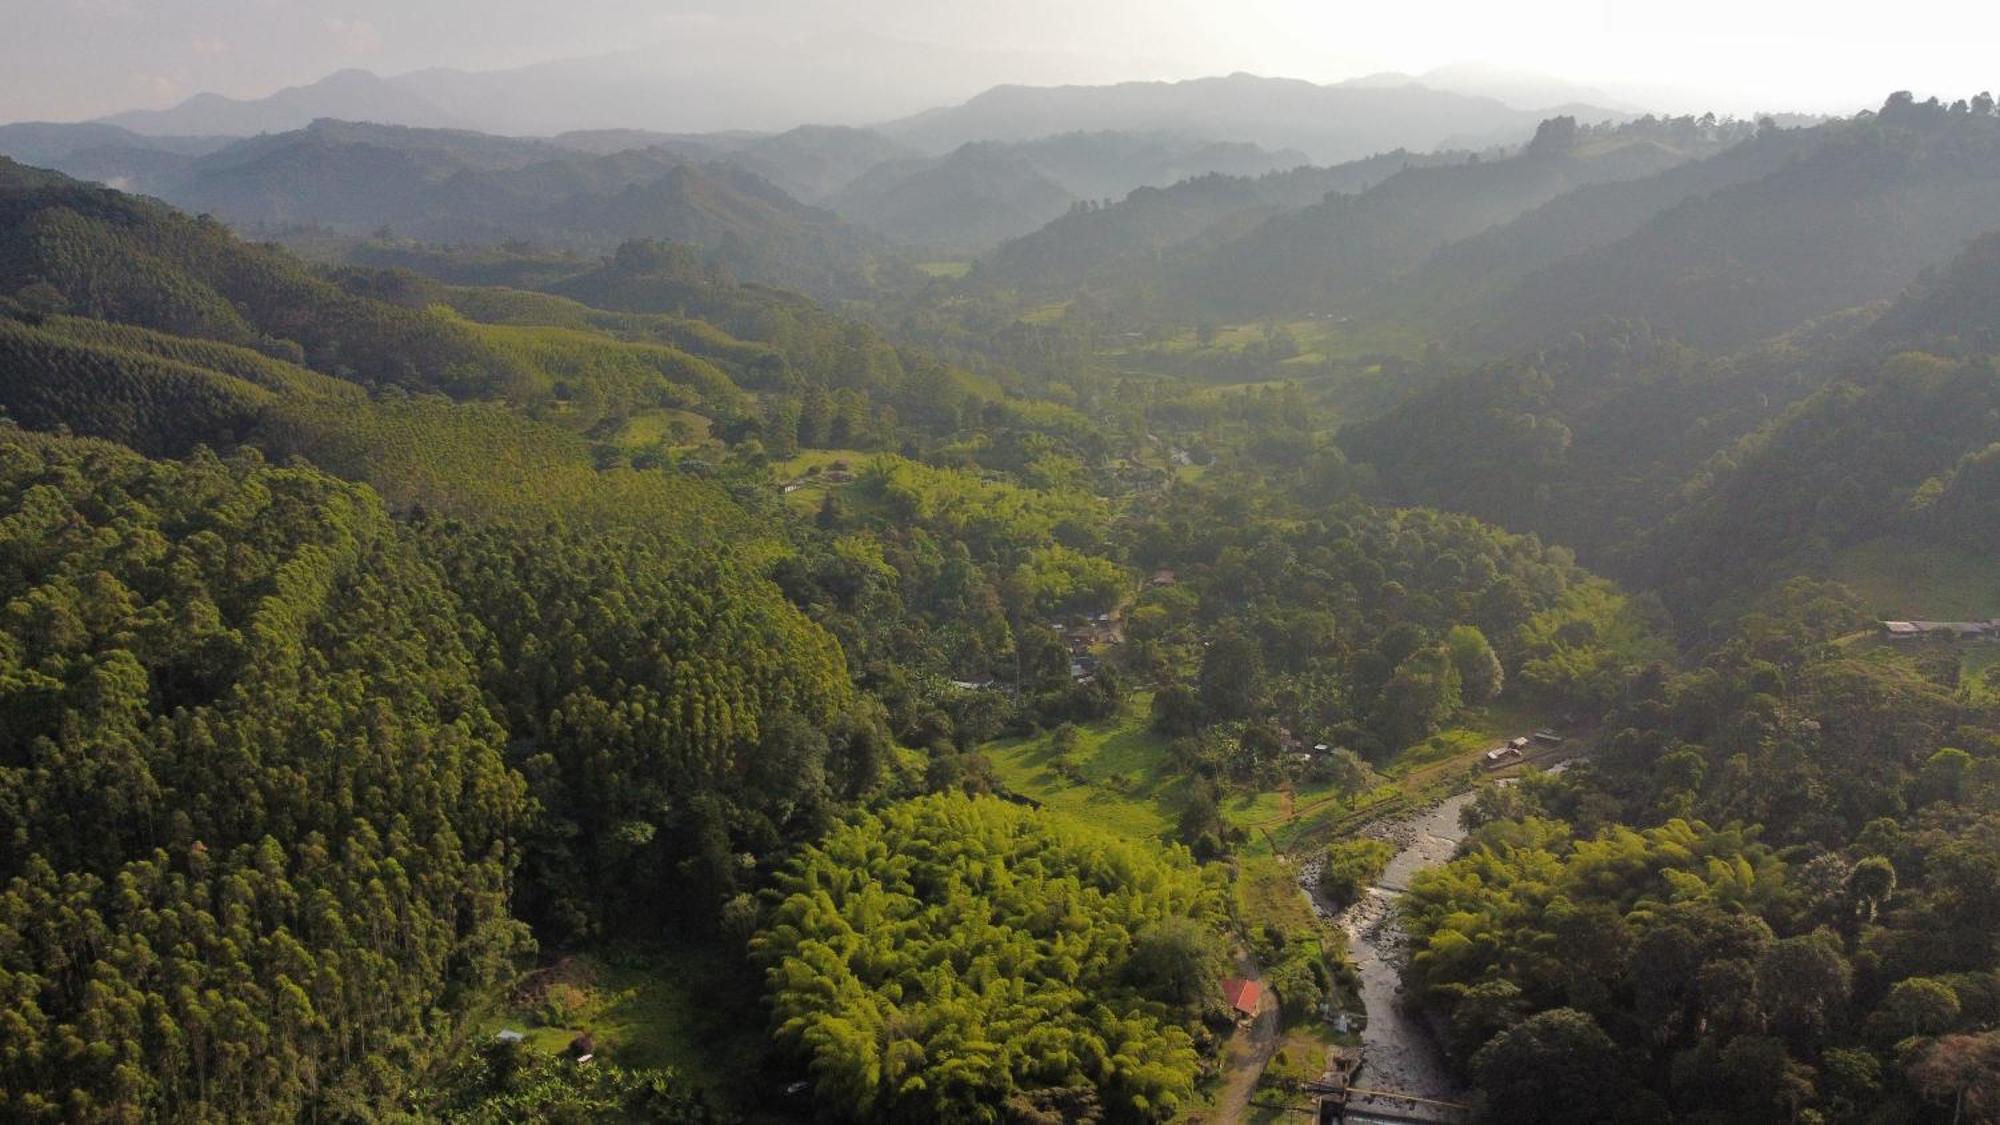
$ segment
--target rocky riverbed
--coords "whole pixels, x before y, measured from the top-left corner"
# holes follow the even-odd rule
[[[1448,1070],[1441,1048],[1421,1017],[1402,1003],[1401,971],[1408,958],[1408,937],[1401,925],[1395,901],[1416,872],[1448,860],[1465,834],[1459,824],[1460,811],[1475,798],[1470,791],[1406,817],[1370,826],[1365,833],[1391,841],[1398,849],[1376,884],[1356,902],[1338,912],[1318,891],[1319,862],[1306,863],[1300,870],[1300,881],[1316,911],[1344,929],[1361,984],[1361,996],[1370,1018],[1362,1033],[1364,1062],[1360,1085],[1424,1097],[1450,1099],[1465,1093]]]

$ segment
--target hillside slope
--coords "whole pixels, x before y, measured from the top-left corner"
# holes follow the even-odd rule
[[[1841,308],[1891,297],[1928,266],[1947,260],[2000,215],[2000,118],[1912,106],[1817,129],[1812,149],[1764,177],[1684,201],[1625,238],[1546,267],[1526,277],[1468,337],[1478,346],[1498,350],[1533,346],[1602,317],[1644,317],[1662,330],[1703,346],[1736,347]]]

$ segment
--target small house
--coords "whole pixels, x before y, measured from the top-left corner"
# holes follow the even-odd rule
[[[1239,978],[1231,978],[1222,982],[1222,986],[1224,998],[1231,1008],[1242,1016],[1251,1017],[1256,1015],[1261,995],[1261,985],[1258,981]]]
[[[1510,740],[1507,745],[1511,749],[1519,753],[1525,752],[1530,745],[1530,738],[1526,736],[1519,736]]]
[[[1496,769],[1520,760],[1523,756],[1521,751],[1511,745],[1491,749],[1485,753],[1484,760],[1486,767],[1490,769]]]
[[[1159,588],[1169,587],[1176,584],[1177,576],[1173,570],[1164,568],[1156,571],[1148,580],[1148,587]]]

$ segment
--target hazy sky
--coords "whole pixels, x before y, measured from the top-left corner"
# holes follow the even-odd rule
[[[1536,70],[1596,86],[1656,108],[1852,110],[1902,86],[1953,98],[2000,85],[2000,4],[1943,2],[1905,10],[1881,3],[1733,0],[1638,4],[1613,0],[1435,0],[1422,4],[1315,0],[372,0],[0,0],[0,120],[81,118],[128,108],[166,106],[200,90],[253,97],[351,66],[392,74],[434,66],[487,69],[687,40],[721,29],[797,37],[837,31],[992,54],[992,67],[968,69],[967,83],[1082,81],[1182,77],[1242,70],[1327,81],[1388,69],[1416,72],[1452,62],[1478,61]]]

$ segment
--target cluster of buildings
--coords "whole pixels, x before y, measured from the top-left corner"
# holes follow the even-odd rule
[[[1524,760],[1526,756],[1538,743],[1546,745],[1558,745],[1564,741],[1564,736],[1550,729],[1535,730],[1532,735],[1517,736],[1507,741],[1504,745],[1488,750],[1484,756],[1484,765],[1489,769],[1499,769]]]
[[[2000,639],[2000,618],[1983,621],[1921,621],[1887,620],[1881,622],[1882,635],[1890,641],[1905,641],[1933,637],[1945,639]]]
[[[1070,675],[1073,681],[1084,682],[1094,678],[1100,666],[1097,650],[1123,643],[1123,635],[1116,619],[1109,613],[1100,613],[1073,620],[1069,624],[1052,623],[1050,627],[1061,634],[1070,655]]]
[[[837,460],[832,462],[823,469],[816,465],[807,469],[804,475],[782,485],[782,492],[788,495],[815,483],[829,485],[850,483],[858,478],[845,460]]]

